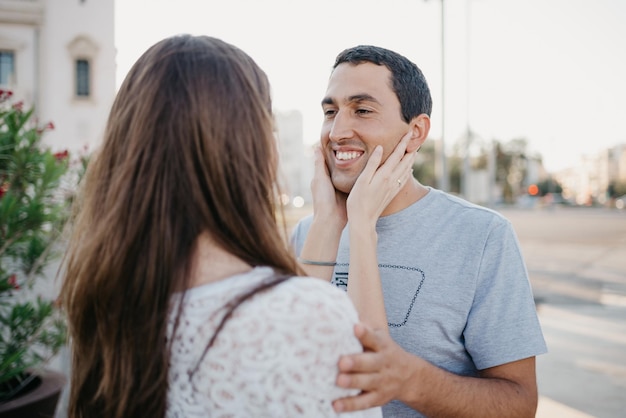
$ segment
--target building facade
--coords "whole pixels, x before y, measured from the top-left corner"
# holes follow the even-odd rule
[[[43,141],[55,151],[67,149],[75,153],[92,150],[101,140],[107,116],[115,94],[114,2],[90,0],[0,0],[0,88],[12,90],[16,101],[23,101],[26,107],[34,106],[36,115],[41,124],[52,122],[55,128],[44,135]]]

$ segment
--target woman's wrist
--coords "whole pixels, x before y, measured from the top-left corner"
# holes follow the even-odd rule
[[[336,261],[329,261],[313,260],[305,259],[299,256],[296,260],[302,264],[317,266],[334,266],[337,264]]]
[[[331,234],[335,235],[340,236],[342,231],[347,224],[347,220],[341,218],[335,214],[330,214],[314,213],[311,228],[315,228],[324,230],[326,234]]]

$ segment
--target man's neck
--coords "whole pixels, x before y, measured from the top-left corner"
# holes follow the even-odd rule
[[[424,197],[429,192],[428,188],[420,184],[416,179],[412,179],[412,181],[408,181],[384,210],[381,215],[381,217],[390,215],[398,212],[410,206]]]

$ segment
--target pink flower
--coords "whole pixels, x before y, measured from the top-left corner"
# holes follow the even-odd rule
[[[13,94],[14,93],[10,90],[8,90],[0,89],[0,102],[2,102],[8,100]]]
[[[41,127],[37,129],[37,133],[40,135],[45,131],[49,130],[53,130],[55,129],[55,125],[50,120],[42,129]]]
[[[23,110],[24,102],[22,101],[20,101],[12,105],[13,109],[14,109],[21,112]]]
[[[63,150],[65,151],[58,152],[54,154],[54,156],[58,161],[66,159],[69,155],[69,154],[68,150]]]
[[[8,280],[8,284],[12,286],[15,289],[20,289],[19,283],[18,285],[17,282],[17,278],[15,274],[14,274],[10,276]]]

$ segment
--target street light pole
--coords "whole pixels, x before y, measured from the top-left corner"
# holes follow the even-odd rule
[[[435,175],[438,189],[445,191],[449,191],[449,184],[445,146],[445,62],[445,13],[444,0],[440,0],[441,28],[441,106],[441,139],[435,145],[435,162],[434,160]]]
[[[445,144],[445,61],[445,13],[444,0],[440,0],[441,11],[441,138],[438,144],[439,148],[437,154],[438,160],[435,161],[435,171],[439,182],[438,187],[440,190],[447,191],[449,190],[449,186],[446,157]]]
[[[466,57],[465,55],[466,63],[466,128],[464,145],[463,168],[461,179],[461,193],[464,198],[469,200],[471,169],[470,153],[472,142],[472,134],[470,124],[471,105],[470,103],[471,69],[470,46],[471,46],[470,37],[471,33],[470,28],[471,19],[470,12],[470,8],[471,0],[466,0],[466,40]]]

